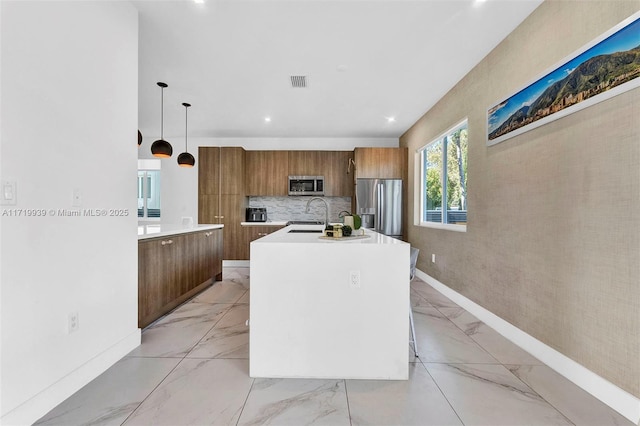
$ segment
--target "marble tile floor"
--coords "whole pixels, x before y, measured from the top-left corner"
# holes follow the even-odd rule
[[[54,425],[378,425],[632,425],[629,421],[546,366],[417,278],[411,283],[411,299],[420,356],[416,358],[409,347],[410,379],[405,381],[293,379],[253,379],[248,376],[249,336],[245,322],[249,313],[249,268],[225,268],[222,280],[142,331],[142,345],[43,417],[37,424]]]

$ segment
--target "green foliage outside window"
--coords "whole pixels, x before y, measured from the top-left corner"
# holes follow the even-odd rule
[[[468,140],[468,131],[466,122],[445,136],[431,143],[423,149],[422,154],[424,175],[423,188],[424,199],[423,208],[423,220],[440,222],[442,216],[433,212],[441,211],[443,207],[443,198],[446,198],[446,211],[465,211],[462,222],[466,221],[467,199],[467,162]],[[446,194],[443,193],[443,176],[446,181]],[[446,157],[446,165],[442,165],[445,157]]]

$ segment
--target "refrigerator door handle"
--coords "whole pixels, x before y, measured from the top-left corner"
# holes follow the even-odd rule
[[[384,187],[382,183],[377,184],[377,204],[376,219],[376,223],[375,230],[378,232],[384,232],[384,220],[385,220],[384,216],[385,206],[384,191]]]

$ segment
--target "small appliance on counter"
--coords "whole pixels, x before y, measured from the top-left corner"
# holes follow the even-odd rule
[[[246,222],[267,222],[267,209],[263,207],[246,207]]]

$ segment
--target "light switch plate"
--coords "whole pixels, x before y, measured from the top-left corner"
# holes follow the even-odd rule
[[[17,205],[17,181],[3,180],[0,184],[0,205]]]

